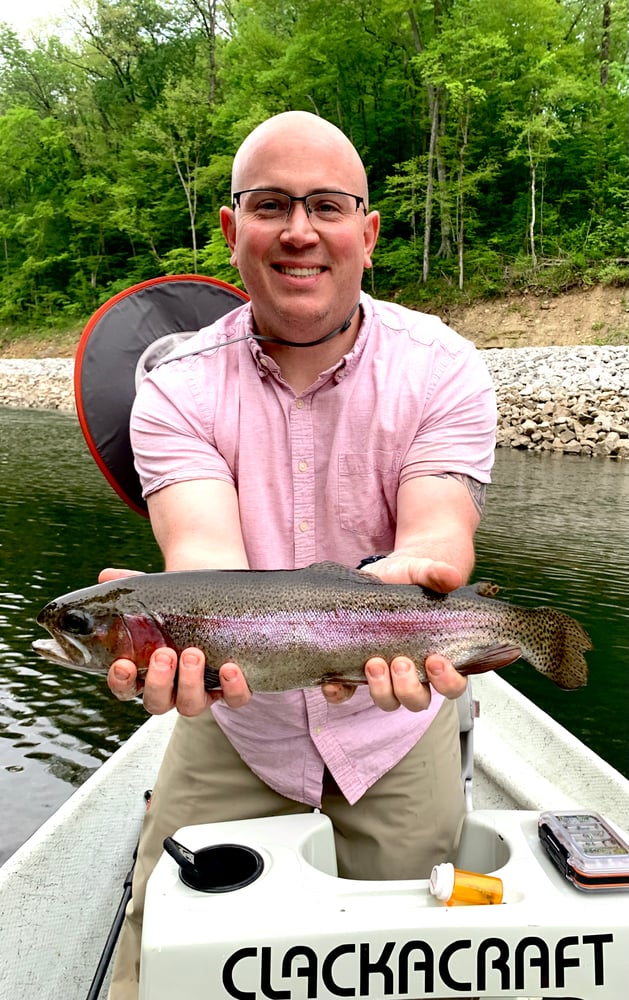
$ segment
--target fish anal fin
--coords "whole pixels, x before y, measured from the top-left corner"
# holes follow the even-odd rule
[[[464,660],[455,664],[457,671],[463,675],[478,674],[501,668],[513,663],[522,655],[521,647],[508,644],[500,644],[490,647],[484,647]]]

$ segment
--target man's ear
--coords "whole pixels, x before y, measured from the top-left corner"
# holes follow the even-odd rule
[[[378,211],[372,211],[365,217],[364,232],[363,236],[364,240],[364,267],[369,270],[372,266],[372,261],[371,256],[376,244],[379,232],[380,224],[380,217]]]
[[[219,215],[221,228],[227,244],[231,251],[231,256],[230,261],[233,266],[237,266],[236,251],[236,227],[235,214],[233,209],[223,206],[220,210]]]

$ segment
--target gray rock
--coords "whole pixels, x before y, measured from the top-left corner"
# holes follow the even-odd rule
[[[629,456],[629,346],[581,345],[574,347],[561,347],[489,349],[481,352],[496,387],[498,413],[497,446],[543,451],[560,451],[568,454],[602,456],[626,460]],[[0,406],[45,409],[76,412],[73,387],[73,359],[0,359]]]

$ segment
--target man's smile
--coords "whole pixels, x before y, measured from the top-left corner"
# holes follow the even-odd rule
[[[304,266],[290,265],[274,264],[273,269],[279,273],[294,277],[314,277],[322,273],[328,269],[323,266]]]

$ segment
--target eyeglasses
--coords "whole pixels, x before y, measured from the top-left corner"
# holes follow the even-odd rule
[[[233,206],[239,208],[243,213],[254,216],[260,221],[274,222],[285,221],[290,217],[295,202],[303,202],[309,221],[316,228],[331,226],[355,216],[361,207],[366,216],[367,211],[363,197],[343,192],[335,191],[318,192],[299,197],[272,190],[260,189],[249,189],[233,193]]]

